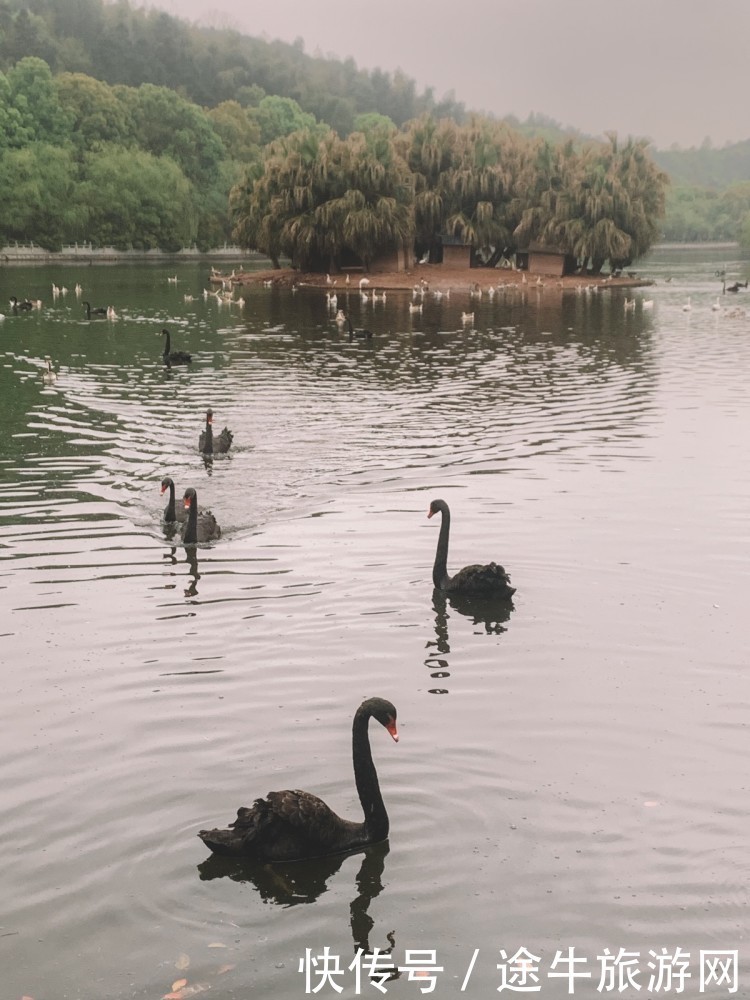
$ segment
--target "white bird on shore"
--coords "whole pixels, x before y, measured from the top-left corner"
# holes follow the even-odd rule
[[[364,277],[360,279],[359,284],[360,291],[362,290],[364,285],[366,285],[370,283],[370,279],[366,277]]]

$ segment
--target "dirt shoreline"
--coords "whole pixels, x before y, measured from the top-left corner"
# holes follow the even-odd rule
[[[271,283],[271,288],[318,287],[327,291],[358,291],[360,279],[367,278],[367,290],[411,292],[425,281],[429,290],[468,292],[476,287],[485,290],[492,286],[515,286],[536,287],[562,291],[582,286],[626,289],[647,286],[654,283],[634,272],[616,278],[586,274],[567,275],[561,278],[553,276],[539,276],[522,271],[498,268],[477,268],[465,269],[447,268],[443,265],[422,264],[409,271],[372,273],[365,275],[361,272],[351,273],[348,286],[345,274],[330,275],[330,284],[325,274],[301,273],[292,269],[272,269],[248,272],[239,271],[231,275],[212,275],[211,281],[219,284],[222,278],[234,285],[245,286]]]

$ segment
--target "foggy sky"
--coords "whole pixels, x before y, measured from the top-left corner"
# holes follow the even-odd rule
[[[532,110],[596,136],[608,131],[651,138],[658,147],[699,145],[709,136],[715,146],[750,138],[750,123],[744,109],[749,83],[750,2],[746,0],[629,0],[621,4],[597,0],[368,0],[142,0],[139,5],[158,7],[175,16],[215,27],[230,27],[247,34],[291,42],[302,37],[306,53],[353,58],[360,68],[393,71],[400,68],[422,88],[432,86],[437,99],[450,92],[469,109],[525,118]]]

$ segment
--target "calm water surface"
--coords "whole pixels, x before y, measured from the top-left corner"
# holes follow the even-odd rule
[[[219,998],[305,996],[301,958],[330,950],[342,969],[343,996],[355,996],[354,949],[392,948],[392,964],[405,964],[407,950],[433,950],[438,964],[437,997],[466,995],[496,996],[501,958],[524,947],[539,957],[540,996],[567,996],[568,980],[547,978],[557,949],[589,960],[575,995],[601,997],[598,955],[623,948],[639,953],[641,996],[649,995],[649,951],[684,949],[691,960],[684,995],[699,995],[700,949],[738,949],[741,995],[750,992],[750,956],[746,943],[750,685],[747,669],[750,318],[750,292],[722,296],[723,312],[712,311],[721,266],[744,282],[750,266],[733,251],[662,251],[641,267],[658,284],[638,291],[636,311],[625,312],[622,292],[579,295],[552,290],[481,302],[473,329],[460,326],[469,295],[460,289],[412,318],[404,294],[367,308],[352,294],[350,312],[376,336],[350,344],[330,320],[322,291],[247,290],[243,308],[202,299],[208,266],[157,267],[3,268],[0,297],[42,297],[45,308],[0,323],[1,505],[0,839],[4,847],[0,956],[3,998],[160,998],[180,979]],[[364,696],[385,695],[399,707],[399,744],[374,725],[371,742],[391,822],[390,843],[363,854],[270,870],[209,863],[197,830],[231,821],[237,808],[274,788],[306,787],[346,816],[358,817],[350,750],[351,715]],[[495,559],[507,567],[518,590],[512,610],[458,608],[433,596],[430,574],[439,526],[425,512],[439,495],[453,510],[450,567]],[[216,513],[224,535],[193,555],[164,536],[159,483],[167,473]],[[207,405],[236,435],[232,451],[206,467],[196,447]],[[164,369],[158,332],[165,324],[194,361],[190,369]],[[72,289],[78,280],[92,305],[114,305],[119,319],[87,322]],[[405,974],[387,984],[390,996],[421,997],[420,981]],[[48,353],[60,377],[51,388],[40,377]],[[312,971],[320,996],[338,995]],[[53,301],[52,281],[71,290]]]

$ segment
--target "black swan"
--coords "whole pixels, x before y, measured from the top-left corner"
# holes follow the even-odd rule
[[[86,318],[90,320],[94,316],[108,317],[108,309],[104,307],[91,308],[89,301],[81,301],[86,310]]]
[[[29,311],[33,309],[34,307],[33,303],[27,299],[21,302],[18,301],[17,297],[11,296],[9,300],[14,313],[18,313],[18,310]]]
[[[190,353],[182,351],[171,351],[171,342],[170,333],[167,328],[163,328],[160,335],[166,337],[162,356],[164,363],[168,366],[175,364],[187,364],[191,362],[192,358]]]
[[[352,752],[356,786],[365,817],[363,822],[346,821],[336,814],[317,796],[298,790],[271,791],[264,799],[257,799],[251,808],[240,808],[235,821],[226,829],[202,830],[198,835],[210,850],[217,854],[243,857],[262,862],[277,862],[303,860],[351,851],[385,840],[389,831],[389,823],[370,749],[368,726],[371,715],[387,729],[394,740],[398,740],[396,708],[383,698],[371,698],[363,702],[355,712],[352,734]]]
[[[187,520],[183,532],[182,540],[185,545],[217,539],[221,536],[221,529],[214,516],[210,511],[198,511],[197,496],[195,489],[189,487],[184,494],[184,507],[187,512]]]
[[[184,505],[178,508],[175,505],[175,486],[171,477],[164,477],[161,482],[161,492],[162,496],[169,489],[169,495],[168,502],[165,508],[163,518],[166,523],[183,522],[187,520],[187,514]]]
[[[204,454],[223,453],[227,453],[233,441],[233,433],[225,426],[221,433],[214,438],[212,424],[213,413],[211,407],[206,410],[206,426],[205,431],[201,432],[199,438],[199,451]]]
[[[448,576],[447,563],[450,524],[450,509],[443,499],[432,500],[428,513],[428,518],[439,512],[443,514],[433,570],[433,583],[436,588],[449,594],[459,594],[466,597],[481,598],[511,598],[516,589],[510,585],[510,578],[503,567],[494,563],[486,565],[473,565],[465,567],[453,576]]]
[[[369,339],[373,337],[373,333],[368,329],[355,330],[350,318],[347,316],[347,320],[349,331],[349,339],[351,342],[354,338]]]

